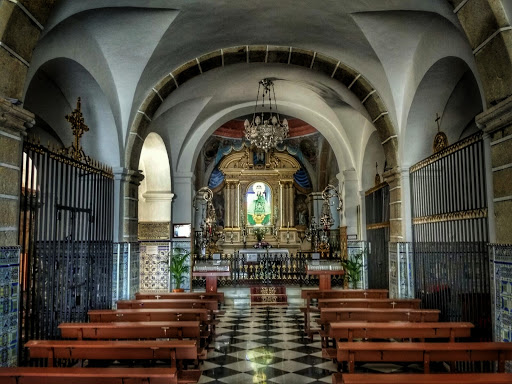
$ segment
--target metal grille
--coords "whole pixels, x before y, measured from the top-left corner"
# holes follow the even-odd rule
[[[59,337],[58,326],[61,322],[86,321],[89,308],[110,308],[112,301],[112,276],[113,180],[108,170],[81,163],[32,143],[25,143],[21,188],[20,221],[20,243],[22,247],[20,271],[21,312],[21,345],[32,339],[51,339]],[[27,356],[20,349],[20,363],[27,362]]]
[[[414,279],[416,297],[422,299],[422,306],[426,308],[439,309],[441,312],[440,321],[471,321],[475,326],[473,337],[479,340],[491,340],[492,334],[489,263],[487,244],[482,242],[444,243],[415,243],[413,257]]]
[[[484,156],[484,146],[481,132],[457,143],[411,167],[410,174],[414,241],[421,242],[434,242],[488,241],[487,204]]]
[[[367,230],[367,239],[370,244],[370,253],[368,259],[368,285],[370,289],[388,289],[389,282],[388,253],[389,231],[389,185],[383,184],[366,192],[365,202]]]

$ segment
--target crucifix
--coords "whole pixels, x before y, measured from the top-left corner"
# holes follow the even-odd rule
[[[436,111],[436,117],[435,122],[437,123],[438,133],[440,130],[440,124],[439,122],[441,118]]]
[[[85,132],[89,131],[89,127],[84,123],[84,119],[83,115],[81,111],[81,98],[79,97],[77,101],[77,106],[75,110],[70,114],[65,116],[66,120],[70,122],[73,133],[75,140],[73,146],[73,151],[72,156],[76,161],[81,161],[82,157],[82,149],[80,145],[80,139]]]

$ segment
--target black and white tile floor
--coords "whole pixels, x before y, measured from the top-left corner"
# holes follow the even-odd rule
[[[336,371],[336,364],[329,360],[323,359],[321,347],[318,337],[312,342],[303,332],[303,316],[298,307],[291,306],[249,307],[228,306],[224,308],[226,313],[219,318],[220,322],[216,330],[216,337],[207,359],[200,367],[203,372],[199,383],[269,383],[291,383],[295,384],[308,383],[332,383],[332,373]]]

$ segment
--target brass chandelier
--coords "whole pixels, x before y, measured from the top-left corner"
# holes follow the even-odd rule
[[[253,118],[251,124],[247,118],[244,123],[246,139],[253,145],[266,152],[270,149],[274,148],[279,144],[283,142],[288,136],[289,129],[287,120],[283,118],[282,122],[278,112],[273,81],[269,79],[264,79],[259,81],[258,91]],[[266,101],[268,105],[268,111],[266,114],[264,110],[258,113],[257,111],[260,94],[262,90],[261,107],[264,109]],[[272,99],[273,96],[274,108],[275,112],[273,112]]]

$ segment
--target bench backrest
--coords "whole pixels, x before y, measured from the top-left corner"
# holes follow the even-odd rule
[[[401,308],[395,309],[367,308],[322,308],[320,314],[320,320],[325,323],[340,321],[372,321],[376,322],[397,321],[425,322],[434,321],[438,322],[440,310],[424,309],[405,309]]]
[[[375,339],[400,338],[408,339],[409,338],[423,339],[436,338],[447,338],[453,341],[457,338],[462,337],[471,337],[471,331],[474,327],[473,323],[461,322],[417,322],[413,323],[409,322],[336,322],[329,325],[329,337],[336,339],[346,339],[350,341],[354,338]]]
[[[419,384],[458,384],[462,383],[467,384],[479,383],[494,384],[507,384],[512,383],[512,373],[450,373],[446,374],[442,373],[430,374],[388,374],[390,373],[382,374],[373,373],[371,374],[354,374],[344,373],[342,374],[336,374],[336,382],[334,378],[332,383],[339,384],[408,384],[412,383]]]
[[[337,299],[318,299],[318,308],[337,308],[341,307],[348,308],[403,308],[420,309],[421,299],[384,299],[376,298],[378,299],[346,298],[339,298]]]
[[[144,309],[133,309],[111,310],[90,310],[88,313],[90,322],[121,322],[144,321],[195,321],[208,322],[211,310],[198,308],[197,309],[187,308],[173,308],[155,309],[148,308]]]
[[[48,358],[48,366],[53,366],[53,362],[55,358],[76,360],[80,359],[121,360],[119,359],[137,360],[142,359],[146,360],[157,359],[172,360],[172,366],[176,366],[176,361],[186,359],[197,360],[197,342],[194,340],[165,340],[161,341],[153,340],[136,340],[132,341],[124,340],[37,340],[31,340],[24,345],[29,349],[31,358]]]
[[[129,309],[152,308],[204,308],[208,309],[212,311],[218,309],[218,302],[214,300],[188,299],[161,299],[155,300],[149,299],[147,300],[123,300],[117,302],[117,309]]]
[[[67,384],[71,383],[76,384],[122,384],[127,382],[128,377],[131,384],[169,384],[177,382],[177,368],[77,368],[34,367],[14,367],[12,368],[0,368],[0,382],[4,384]]]
[[[59,325],[62,338],[91,339],[105,340],[112,339],[145,339],[168,338],[175,338],[179,339],[186,338],[199,339],[201,335],[200,326],[200,322],[196,321],[176,321],[172,322],[120,322],[108,323],[104,322],[96,323],[63,323]]]
[[[344,290],[301,290],[301,298],[308,300],[308,302],[312,299],[344,298],[388,298],[388,290],[384,289],[376,289],[360,290],[350,289]]]
[[[224,292],[179,292],[175,293],[168,292],[166,293],[135,293],[135,300],[158,299],[190,299],[211,300],[215,300],[220,303],[224,303]]]

